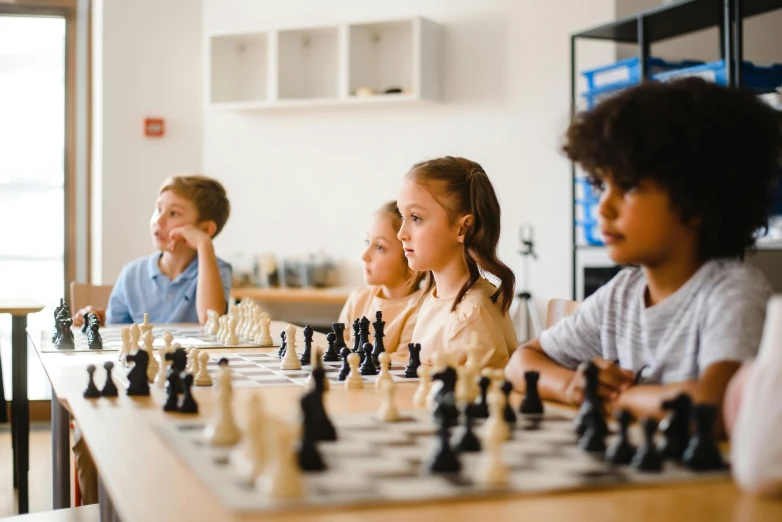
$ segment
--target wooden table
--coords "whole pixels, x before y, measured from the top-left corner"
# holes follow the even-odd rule
[[[754,498],[738,491],[729,479],[583,492],[429,503],[343,510],[300,511],[274,515],[241,515],[230,512],[154,430],[153,424],[172,418],[163,412],[164,390],[154,388],[150,398],[128,398],[123,391],[117,399],[86,400],[81,397],[88,378],[84,369],[88,362],[99,362],[106,355],[68,356],[44,353],[41,359],[54,387],[78,420],[99,471],[102,483],[123,522],[166,520],[288,521],[305,520],[309,522],[400,521],[417,522],[540,519],[564,520],[651,521],[782,521],[782,504]],[[276,387],[234,389],[238,424],[244,424],[242,405],[253,392],[260,395],[267,410],[273,413],[295,412],[303,387]],[[375,411],[381,403],[381,396],[372,387],[349,391],[335,385],[326,397],[326,408],[333,414]],[[202,416],[208,418],[214,413],[215,403],[212,389],[193,389]],[[402,409],[410,407],[415,383],[402,383],[397,388],[397,402]],[[103,367],[96,372],[96,382],[103,382]]]
[[[352,288],[337,287],[331,288],[286,288],[272,287],[268,288],[258,287],[248,287],[244,288],[231,288],[231,296],[239,299],[247,297],[260,301],[274,302],[293,303],[330,304],[342,305],[346,302]]]
[[[12,315],[12,397],[11,419],[14,465],[13,479],[14,485],[18,490],[18,501],[19,513],[23,514],[29,511],[28,473],[29,467],[29,403],[27,385],[27,315],[41,311],[44,306],[39,302],[28,299],[0,299],[0,313],[6,313]],[[3,395],[2,403],[5,410],[5,399]]]

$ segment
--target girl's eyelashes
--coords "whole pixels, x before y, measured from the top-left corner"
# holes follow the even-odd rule
[[[422,219],[418,216],[414,214],[413,216],[412,214],[411,220],[414,222],[420,222],[421,220]]]

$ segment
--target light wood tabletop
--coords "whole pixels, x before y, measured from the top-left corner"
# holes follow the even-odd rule
[[[5,518],[6,522],[99,522],[100,518],[99,505],[90,505],[87,506],[36,513]]]
[[[104,484],[123,522],[182,520],[274,521],[349,522],[367,520],[397,522],[401,519],[417,522],[539,519],[628,521],[777,521],[782,520],[782,503],[758,499],[742,493],[725,477],[692,482],[551,494],[510,496],[478,500],[454,500],[425,503],[340,509],[322,508],[287,512],[279,514],[240,514],[231,512],[185,462],[177,456],[153,427],[157,423],[193,417],[163,413],[164,389],[153,389],[149,398],[128,398],[121,389],[119,398],[90,400],[81,397],[88,378],[84,369],[90,360],[100,361],[117,354],[90,354],[84,355],[40,354],[60,398],[65,396],[90,448]],[[245,425],[244,405],[253,394],[258,394],[266,410],[277,415],[296,414],[303,387],[288,387],[234,388],[235,412],[239,426]],[[330,414],[369,412],[377,410],[382,400],[381,394],[372,387],[349,391],[340,386],[333,386],[326,396],[326,407]],[[193,388],[202,418],[210,418],[216,409],[213,389]],[[399,408],[410,408],[416,384],[399,383],[396,396]],[[105,377],[104,369],[99,366],[94,379],[100,385]]]
[[[0,313],[6,313],[15,316],[20,316],[38,312],[44,308],[43,304],[32,299],[22,298],[2,298],[0,301]]]
[[[243,288],[231,288],[231,296],[240,299],[246,297],[260,301],[290,303],[333,304],[343,305],[346,302],[352,288],[341,287],[325,288],[287,288],[271,287],[267,288],[259,287],[247,287]]]

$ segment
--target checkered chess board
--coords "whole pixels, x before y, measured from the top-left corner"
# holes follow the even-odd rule
[[[312,369],[311,365],[303,365],[301,370],[280,370],[281,359],[275,352],[269,353],[260,353],[235,353],[212,355],[207,367],[210,374],[214,378],[219,370],[218,361],[222,358],[226,358],[232,371],[234,387],[282,386],[293,385],[304,385],[307,381]],[[409,378],[404,377],[405,367],[392,359],[389,370],[395,382],[417,382],[419,377]],[[322,363],[327,377],[330,381],[338,382],[338,376],[343,361]],[[378,376],[361,376],[367,384],[374,382]]]
[[[422,410],[402,411],[403,421],[385,424],[371,414],[332,416],[338,435],[338,441],[318,443],[318,447],[328,467],[327,471],[303,474],[305,496],[297,501],[283,501],[267,498],[257,485],[241,478],[229,461],[230,449],[211,447],[203,438],[204,420],[174,420],[155,425],[155,429],[171,448],[230,509],[243,512],[264,512],[290,508],[333,508],[366,504],[392,504],[450,500],[490,496],[529,494],[559,491],[626,487],[632,485],[688,481],[727,476],[727,471],[709,472],[694,472],[676,463],[666,462],[661,472],[643,472],[629,466],[611,466],[599,455],[585,453],[578,447],[571,416],[549,412],[541,419],[519,419],[512,431],[512,438],[502,446],[503,460],[509,468],[508,486],[494,489],[479,485],[475,479],[484,457],[483,453],[460,453],[462,472],[455,474],[429,474],[424,463],[432,456],[436,443],[436,429],[430,413]],[[629,435],[635,445],[641,441],[640,428],[632,425]],[[460,437],[460,427],[451,434],[454,439]],[[480,436],[481,421],[477,421],[476,432]],[[607,443],[616,435],[610,434]]]

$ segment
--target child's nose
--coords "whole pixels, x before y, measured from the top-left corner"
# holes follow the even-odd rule
[[[403,223],[398,232],[397,237],[400,241],[405,241],[408,237],[408,235],[406,229],[406,225]]]
[[[601,195],[598,204],[598,215],[606,219],[611,219],[615,218],[617,214],[616,207],[616,201],[617,195],[616,191],[609,188],[606,188]]]
[[[368,262],[370,261],[370,257],[369,253],[370,251],[370,247],[369,247],[365,249],[362,255],[362,259],[364,262]]]

